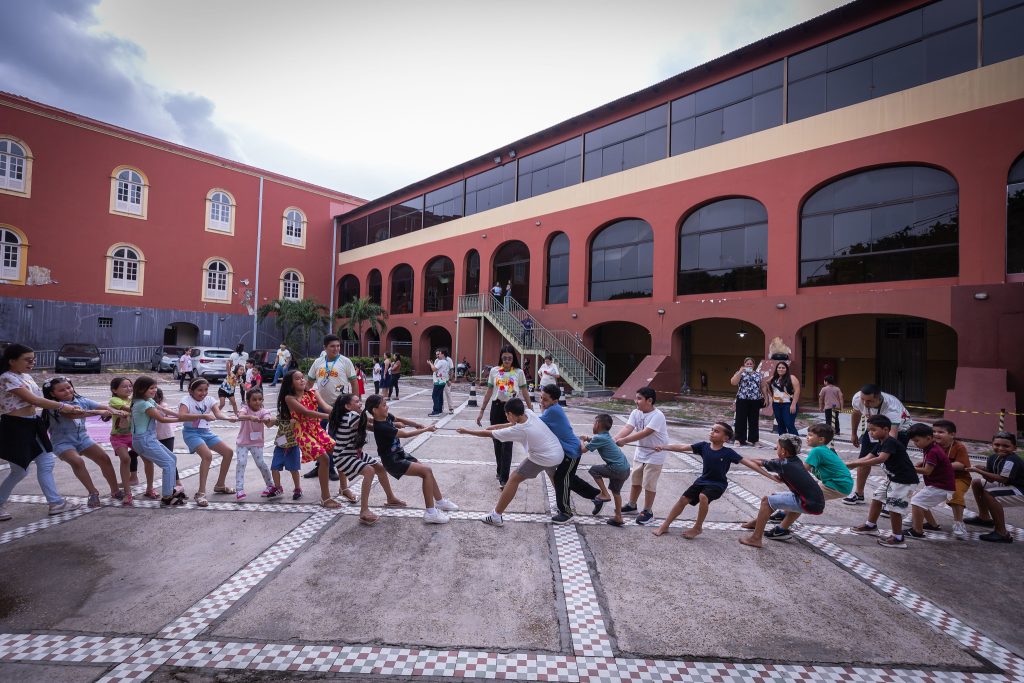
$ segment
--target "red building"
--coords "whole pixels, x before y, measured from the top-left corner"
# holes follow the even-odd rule
[[[763,359],[774,336],[792,348],[793,367],[813,396],[825,375],[834,375],[848,399],[865,382],[877,382],[909,404],[984,411],[1024,410],[1024,362],[1018,350],[1024,324],[1024,76],[1024,1],[905,0],[891,3],[855,2],[339,215],[338,300],[369,294],[391,311],[384,347],[411,353],[414,367],[423,371],[429,348],[449,345],[478,368],[495,362],[503,336],[531,355],[549,349],[574,369],[577,388],[603,383],[629,390],[644,383],[673,394],[706,373],[710,390],[729,390],[728,379],[746,354]],[[995,417],[949,412],[966,435],[985,438],[995,430]],[[487,293],[495,282],[512,287],[511,312]],[[519,322],[528,315],[537,324],[528,341]]]
[[[252,310],[272,299],[310,297],[325,304],[331,303],[336,266],[330,255],[336,252],[333,216],[364,203],[356,197],[220,158],[7,94],[0,94],[0,240],[4,249],[0,286],[0,339],[23,341],[39,349],[57,349],[62,342],[83,341],[105,346],[142,346],[162,344],[276,346],[282,337],[268,319],[257,330]]]

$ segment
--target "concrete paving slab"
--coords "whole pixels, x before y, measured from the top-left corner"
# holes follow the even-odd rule
[[[699,475],[687,473],[667,473],[663,472],[658,482],[658,488],[653,511],[656,518],[661,519],[667,515],[678,499]],[[749,517],[748,506],[728,494],[710,504],[706,521],[718,521],[739,522],[746,521]],[[696,516],[697,508],[689,505],[679,518],[682,521],[693,520]],[[628,497],[626,485],[623,489],[624,499]],[[640,502],[642,507],[643,493],[641,493]]]
[[[1020,628],[1020,607],[1024,602],[1024,589],[1020,581],[1020,548],[1012,545],[952,541],[942,542],[908,539],[907,550],[881,548],[872,536],[845,536],[831,539],[842,547],[976,628],[983,628],[985,633],[1017,653],[1024,652],[1024,633]]]
[[[760,551],[738,544],[739,532],[709,532],[691,542],[678,537],[630,536],[628,543],[613,529],[586,526],[580,530],[595,559],[597,584],[607,604],[620,652],[634,656],[696,657],[782,660],[793,662],[936,665],[971,668],[980,665],[953,640],[931,630],[929,626],[806,547],[793,542],[772,544]]]
[[[476,522],[454,522],[445,526],[425,525],[414,519],[383,518],[374,528],[361,527],[354,518],[340,518],[316,544],[303,553],[248,602],[215,628],[216,636],[245,639],[337,641],[348,643],[410,644],[433,647],[559,650],[560,640],[554,582],[546,527],[530,524],[510,524],[498,530]]]
[[[18,683],[53,683],[58,681],[62,683],[86,683],[100,678],[110,667],[109,665],[96,665],[92,666],[47,664],[14,662],[0,662],[0,680],[7,681],[18,681]]]
[[[108,508],[7,545],[0,554],[0,605],[10,605],[0,613],[0,628],[12,630],[59,629],[121,633],[154,633],[305,519],[305,515],[295,515]]]
[[[482,515],[492,510],[500,494],[495,477],[494,466],[471,465],[432,464],[432,468],[443,494],[453,500],[465,511],[479,511]],[[542,479],[538,477],[521,484],[507,512],[546,513],[548,508]],[[398,481],[391,480],[395,493],[413,508],[423,509],[422,479],[407,476]]]
[[[0,522],[0,534],[4,533],[23,526],[39,521],[48,517],[48,506],[44,504],[18,503],[10,502],[5,505],[6,510],[13,518],[7,521]],[[20,485],[15,490],[15,495],[24,494],[24,487]]]

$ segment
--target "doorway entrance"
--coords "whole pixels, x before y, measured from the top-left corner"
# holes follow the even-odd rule
[[[183,322],[177,322],[169,324],[165,327],[163,337],[163,344],[166,346],[195,346],[198,342],[199,334],[199,330],[197,326],[191,323]]]
[[[523,308],[529,308],[529,270],[530,256],[528,247],[523,242],[515,240],[503,244],[498,250],[494,258],[494,271],[492,282],[497,281],[503,289],[510,280],[512,284],[512,296]]]

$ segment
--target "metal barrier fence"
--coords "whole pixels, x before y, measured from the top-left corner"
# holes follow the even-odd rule
[[[147,364],[159,346],[142,346],[140,347],[122,347],[100,348],[102,367]],[[53,350],[40,350],[35,352],[36,362],[34,366],[38,369],[51,369],[55,367],[57,351]]]

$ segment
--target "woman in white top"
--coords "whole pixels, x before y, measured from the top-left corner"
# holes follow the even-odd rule
[[[527,409],[532,409],[526,377],[520,368],[515,350],[510,346],[504,346],[500,353],[500,364],[491,368],[487,383],[487,389],[476,421],[477,425],[481,425],[485,408],[490,400],[490,411],[489,416],[491,425],[506,424],[505,403],[511,399],[520,395]],[[493,445],[496,462],[496,476],[501,489],[508,483],[512,458],[512,442],[502,442],[494,440]]]
[[[551,353],[544,356],[544,362],[540,367],[538,371],[538,382],[541,387],[553,384],[557,385],[560,375],[557,366],[554,362]]]
[[[30,374],[35,364],[35,351],[24,345],[15,343],[6,348],[0,360],[0,445],[0,458],[10,462],[10,472],[0,485],[0,521],[12,519],[5,506],[15,486],[27,476],[28,464],[35,462],[39,485],[49,505],[49,515],[55,515],[78,509],[82,505],[69,502],[59,495],[53,476],[53,468],[56,460],[43,420],[37,413],[37,408],[54,410],[63,417],[80,418],[92,413],[83,411],[71,404],[43,398],[41,390]]]

